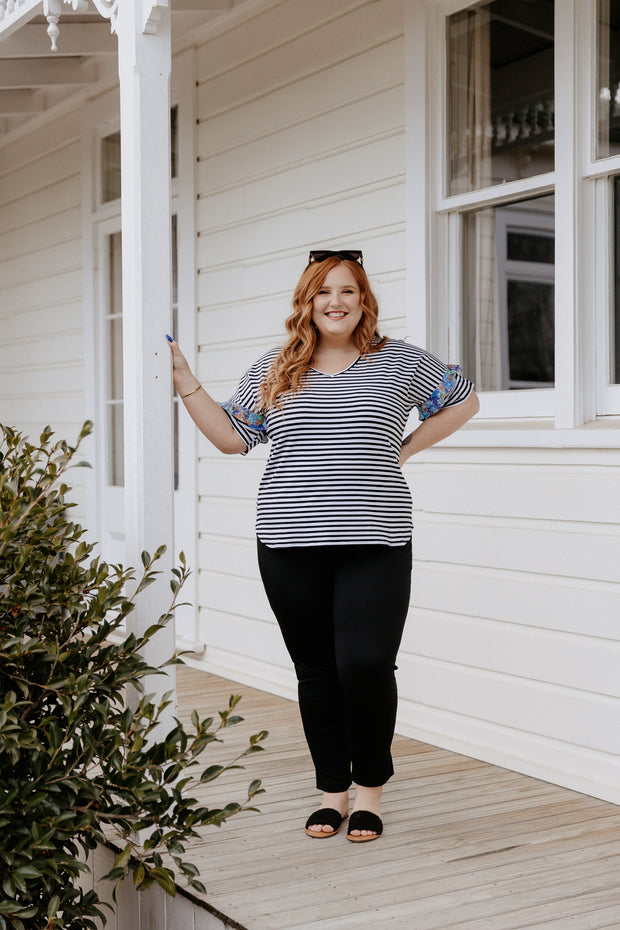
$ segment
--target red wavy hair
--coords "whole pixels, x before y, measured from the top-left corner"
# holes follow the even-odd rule
[[[260,388],[259,401],[261,409],[273,407],[281,408],[285,395],[295,393],[303,388],[306,375],[310,368],[317,344],[318,334],[312,321],[313,301],[323,285],[329,272],[341,263],[352,272],[360,291],[360,302],[362,309],[362,316],[352,336],[361,356],[379,351],[386,341],[386,337],[381,337],[377,329],[378,315],[378,305],[363,267],[358,261],[343,260],[334,255],[323,261],[310,263],[301,275],[293,296],[293,313],[284,321],[289,338],[269,370]]]

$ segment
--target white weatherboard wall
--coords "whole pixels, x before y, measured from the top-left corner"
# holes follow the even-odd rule
[[[396,0],[348,2],[290,0],[263,5],[257,14],[218,34],[197,49],[198,170],[198,312],[199,376],[216,399],[229,397],[245,368],[267,349],[281,343],[284,319],[290,313],[292,292],[312,247],[361,247],[381,306],[385,330],[395,336],[405,336],[405,159],[402,25],[402,4]],[[259,581],[253,528],[256,490],[267,452],[257,448],[246,458],[221,456],[203,440],[199,454],[199,493],[201,638],[207,643],[206,660],[213,669],[272,687],[284,694],[295,693],[291,666]]]
[[[80,118],[78,110],[38,124],[38,128],[18,134],[0,149],[0,421],[21,431],[36,441],[43,426],[50,423],[59,438],[75,441],[84,417],[84,362],[82,305],[81,167]],[[70,483],[76,488],[73,500],[82,493],[76,489],[84,484],[84,472],[72,471]]]
[[[620,803],[620,642],[618,631],[620,588],[620,450],[436,448],[420,456],[419,463],[409,469],[416,505],[414,605],[407,624],[400,661],[400,732]]]

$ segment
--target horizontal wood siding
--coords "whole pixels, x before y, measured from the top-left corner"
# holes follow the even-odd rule
[[[59,438],[74,441],[84,418],[84,358],[82,301],[81,163],[80,114],[77,110],[18,137],[0,149],[0,330],[0,421],[16,427],[35,439],[45,424],[50,424]],[[80,500],[80,515],[84,508],[83,476],[79,470],[72,472],[73,498]]]
[[[197,58],[198,319],[199,377],[218,400],[231,395],[242,372],[266,349],[281,342],[294,288],[311,247],[337,245],[362,248],[382,310],[383,328],[396,336],[405,337],[404,112],[402,6],[397,0],[349,2],[286,0],[219,34],[199,48]],[[292,669],[258,577],[254,538],[255,498],[267,451],[259,448],[247,458],[221,456],[204,440],[199,453],[200,600],[201,636],[207,642],[206,662],[214,668],[265,683],[281,693],[294,694]]]
[[[618,605],[620,601],[619,451],[467,450],[437,448],[422,454],[407,470],[415,500],[415,570],[411,612],[400,658],[401,730],[475,755],[620,802],[620,714]]]

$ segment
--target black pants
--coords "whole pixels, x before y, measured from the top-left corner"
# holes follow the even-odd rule
[[[351,783],[372,787],[383,785],[394,772],[390,750],[396,717],[397,695],[394,669],[409,603],[411,570],[411,543],[398,547],[378,545],[271,548],[258,541],[259,565],[266,593],[295,666],[303,726],[316,771],[317,789],[330,792],[346,791]]]

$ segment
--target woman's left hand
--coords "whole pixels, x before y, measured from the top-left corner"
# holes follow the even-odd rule
[[[403,441],[399,458],[399,463],[402,467],[411,456],[434,445],[458,430],[478,412],[480,405],[476,392],[472,392],[461,404],[445,407],[426,419],[410,434]]]

